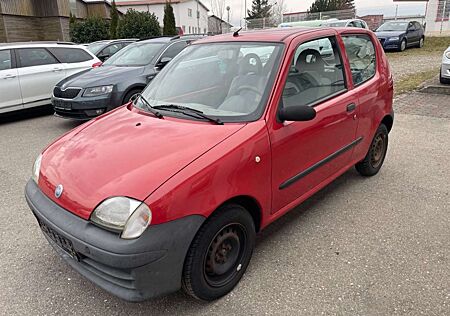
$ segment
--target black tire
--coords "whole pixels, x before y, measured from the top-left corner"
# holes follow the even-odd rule
[[[377,174],[381,168],[383,164],[384,160],[386,156],[388,145],[388,131],[387,127],[382,123],[377,130],[371,144],[368,152],[364,159],[360,162],[355,165],[356,170],[363,176],[369,177]]]
[[[133,97],[137,94],[141,93],[142,91],[142,89],[134,89],[127,92],[127,94],[125,96],[123,100],[123,104],[129,103]]]
[[[203,225],[195,237],[188,251],[183,268],[182,285],[185,292],[195,298],[206,301],[211,301],[219,298],[230,292],[237,284],[246,270],[250,261],[254,247],[256,233],[253,218],[245,208],[236,204],[228,204],[217,210]]]
[[[403,39],[400,44],[399,49],[400,53],[401,52],[405,51],[407,47],[407,43],[406,39]]]
[[[424,45],[425,38],[423,36],[419,41],[419,43],[417,45],[418,48],[422,48]]]

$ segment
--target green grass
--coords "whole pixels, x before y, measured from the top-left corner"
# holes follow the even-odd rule
[[[395,95],[397,95],[416,90],[423,82],[431,79],[439,74],[439,69],[434,69],[412,74],[402,78],[395,82]]]
[[[439,53],[443,54],[446,49],[450,46],[450,37],[426,37],[424,47],[420,49],[418,48],[410,48],[402,52],[388,52],[387,54],[389,58],[400,58],[406,56],[425,55],[430,53],[434,53],[438,54]]]

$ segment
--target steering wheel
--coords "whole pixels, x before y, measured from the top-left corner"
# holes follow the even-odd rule
[[[264,94],[261,91],[256,88],[257,87],[246,85],[244,85],[237,88],[237,93],[240,94],[242,90],[243,91],[251,91],[255,93],[259,96],[261,96]]]
[[[246,55],[245,56],[240,63],[240,71],[244,74],[248,74],[253,73],[259,76],[262,72],[263,66],[260,58],[257,54],[253,53],[250,53]]]

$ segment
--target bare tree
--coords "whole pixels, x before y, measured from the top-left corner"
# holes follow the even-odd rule
[[[212,14],[219,18],[219,19],[223,21],[226,9],[226,7],[225,0],[210,0],[211,6],[211,10]],[[221,33],[222,33],[222,23],[221,21],[217,21],[216,29]]]
[[[287,12],[287,6],[285,2],[285,0],[274,0],[274,2],[272,6],[272,18],[276,20],[278,24],[283,22],[283,14]]]

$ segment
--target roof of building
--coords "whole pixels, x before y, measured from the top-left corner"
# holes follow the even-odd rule
[[[220,18],[215,15],[212,15],[208,16],[208,19],[213,18],[211,19],[216,19],[223,23],[227,24],[228,26],[232,27],[233,25],[224,20]]]
[[[144,5],[155,5],[166,4],[167,0],[142,0],[126,1],[122,1],[118,0],[120,1],[116,1],[116,5],[119,6],[125,6]],[[194,1],[198,1],[199,5],[200,5],[207,11],[209,11],[208,7],[205,5],[199,0],[171,0],[170,3],[173,4]]]

